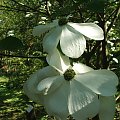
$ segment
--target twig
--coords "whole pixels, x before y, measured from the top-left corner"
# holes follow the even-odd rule
[[[46,60],[46,56],[38,56],[40,57],[36,56],[27,56],[15,55],[11,55],[0,53],[0,56],[9,57],[24,58],[28,58],[37,59]]]
[[[31,7],[24,4],[22,4],[16,1],[17,0],[12,0],[13,2],[23,7],[25,7],[29,9],[30,10],[39,12],[39,11]]]
[[[2,5],[0,5],[0,10],[4,10],[18,12],[29,12],[31,10],[34,12],[37,12],[42,14],[47,15],[45,12],[41,12],[40,10],[35,9],[29,9],[31,8],[27,9],[21,9],[13,7],[6,6]]]
[[[116,10],[115,10],[107,17],[109,18],[106,18],[105,22],[106,22],[115,14]]]
[[[120,12],[120,1],[119,4],[115,11],[116,11],[114,16],[113,19],[112,19],[110,24],[107,29],[107,34],[109,32],[116,20]]]
[[[84,19],[82,14],[80,6],[76,6],[78,7],[78,12],[81,18],[81,20],[84,24]],[[75,4],[77,3],[73,0],[71,1]]]

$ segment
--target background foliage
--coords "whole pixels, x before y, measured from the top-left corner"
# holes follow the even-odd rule
[[[87,48],[85,52],[81,57],[77,59],[72,59],[75,61],[79,61],[84,63],[94,68],[94,69],[98,69],[103,68],[113,70],[118,76],[120,79],[120,14],[119,16],[120,10],[120,0],[1,0],[0,3],[0,120],[22,120],[27,119],[26,116],[27,116],[26,111],[28,105],[31,104],[34,106],[35,115],[37,116],[36,119],[44,120],[49,119],[43,107],[34,103],[27,98],[24,94],[22,88],[23,84],[32,73],[37,70],[47,65],[45,58],[46,54],[43,52],[42,45],[42,40],[43,36],[39,37],[33,37],[32,32],[33,27],[37,25],[42,24],[48,23],[55,19],[66,16],[70,15],[70,22],[96,22],[99,26],[103,28],[104,34],[104,41],[87,41]],[[116,94],[116,111],[115,120],[120,120],[120,86],[118,86],[118,91]]]

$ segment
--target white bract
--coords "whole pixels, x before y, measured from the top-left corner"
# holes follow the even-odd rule
[[[111,71],[107,70],[94,70],[91,68],[83,64],[79,63],[74,63],[73,66],[70,65],[68,60],[64,55],[63,57],[60,53],[56,53],[58,58],[59,65],[55,66],[55,62],[53,58],[52,60],[51,58],[53,54],[48,56],[48,58],[49,64],[53,66],[54,67],[48,66],[34,73],[27,81],[24,86],[24,90],[28,97],[35,101],[35,102],[40,103],[45,106],[46,110],[47,111],[49,115],[54,116],[58,120],[66,120],[68,115],[70,115],[77,120],[88,120],[88,118],[93,118],[96,114],[100,114],[99,115],[100,120],[113,120],[114,116],[115,108],[114,94],[116,93],[116,87],[118,83],[118,79],[116,75]]]
[[[98,40],[103,40],[104,36],[103,35],[103,30],[97,25],[93,23],[77,23],[67,22],[67,19],[62,19],[60,20],[55,20],[51,23],[46,25],[42,25],[36,26],[33,30],[33,35],[36,36],[40,36],[44,33],[46,33],[45,37],[43,39],[43,45],[44,51],[48,52],[46,53],[51,53],[58,45],[60,42],[60,46],[63,53],[67,56],[72,58],[76,58],[80,57],[83,53],[86,47],[86,41],[85,37],[87,37],[91,39]]]

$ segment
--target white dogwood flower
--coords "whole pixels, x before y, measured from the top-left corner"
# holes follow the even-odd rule
[[[41,25],[34,27],[33,31],[33,35],[36,36],[41,36],[41,34],[46,33],[45,37],[43,39],[43,45],[44,51],[46,51],[48,53],[52,52],[58,45],[60,42],[60,47],[63,53],[67,56],[72,58],[76,58],[80,57],[83,53],[86,47],[86,41],[85,37],[87,37],[91,39],[98,40],[103,40],[104,36],[103,34],[103,30],[97,25],[93,23],[76,23],[68,22],[66,18],[58,20],[54,20],[52,23],[45,25]]]
[[[54,65],[54,59],[50,59],[49,63],[54,66],[54,68],[50,66],[48,66],[34,73],[27,81],[24,86],[24,90],[27,95],[33,100],[38,103],[40,103],[44,105],[49,115],[54,116],[55,116],[56,119],[61,120],[66,120],[67,116],[70,115],[77,120],[86,120],[89,118],[93,118],[96,114],[100,114],[99,115],[100,120],[113,120],[114,113],[115,107],[114,108],[115,103],[113,97],[116,92],[116,87],[118,83],[118,79],[116,75],[111,71],[107,70],[94,70],[91,68],[83,64],[79,63],[74,63],[71,67],[68,61],[67,63],[68,60],[59,54],[57,56],[61,58],[59,60],[61,64],[55,67]],[[50,57],[49,55],[47,59],[51,58]],[[64,69],[60,66],[64,66]],[[110,111],[111,115],[108,115]]]

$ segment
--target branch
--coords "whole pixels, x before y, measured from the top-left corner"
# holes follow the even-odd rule
[[[95,45],[91,51],[90,53],[91,57],[96,51],[97,47],[99,47],[102,41],[97,41]]]
[[[89,51],[88,49],[87,52],[83,54],[83,56],[86,62],[86,66],[87,64],[89,67],[91,57],[95,54],[97,48],[101,45],[101,41],[97,41],[96,43],[90,52]]]
[[[78,7],[78,12],[80,16],[82,22],[84,23],[84,19],[82,14],[80,6],[76,6]],[[77,3],[73,0],[71,1],[75,4]]]
[[[116,43],[120,43],[120,39],[116,39],[114,40],[110,40],[111,42]]]
[[[24,4],[22,4],[16,1],[17,0],[12,0],[12,1],[20,6],[27,8],[30,10],[39,12],[39,11],[31,7]]]
[[[105,21],[106,22],[115,14],[116,10],[114,10]]]
[[[94,15],[94,14],[95,13],[91,14],[91,16],[84,21],[85,23],[89,21]]]
[[[16,11],[19,12],[17,11],[24,12],[28,12],[25,10],[20,9],[9,7],[10,6],[5,6],[1,5],[0,8],[0,10],[3,10],[7,9],[7,11]],[[3,8],[4,9],[2,9],[2,8]]]
[[[5,10],[6,9],[8,11],[23,12],[25,12],[23,13],[28,12],[32,10],[32,12],[36,12],[46,15],[48,15],[44,12],[39,11],[41,10],[34,9],[30,7],[27,8],[29,9],[21,9],[13,7],[6,6],[2,5],[0,5],[0,10]],[[22,7],[27,7],[23,5],[22,5]]]
[[[107,34],[109,32],[116,20],[120,12],[120,1],[119,4],[115,11],[116,11],[113,18],[112,19],[110,24],[107,29]]]
[[[11,55],[0,53],[0,56],[9,57],[24,58],[28,58],[37,59],[45,60],[46,62],[46,56],[38,56],[40,57],[36,56],[27,56],[15,55]]]

